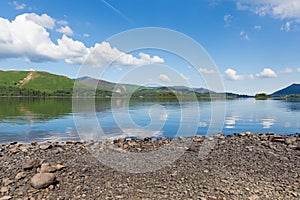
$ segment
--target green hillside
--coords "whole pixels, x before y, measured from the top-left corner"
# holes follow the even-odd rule
[[[32,74],[32,80],[29,81],[19,86],[22,88],[26,88],[33,89],[41,91],[50,92],[52,92],[56,90],[63,90],[72,89],[74,84],[74,80],[68,78],[63,76],[60,76],[44,72],[31,72]]]
[[[71,96],[72,94],[73,88],[75,81],[71,79],[64,76],[56,75],[45,72],[31,71],[0,71],[0,90],[1,88],[0,95],[3,96]],[[87,91],[91,88],[81,83],[75,82],[78,84],[79,88]]]
[[[15,87],[19,81],[24,79],[27,76],[28,72],[26,71],[1,71],[0,69],[0,86],[10,87]]]

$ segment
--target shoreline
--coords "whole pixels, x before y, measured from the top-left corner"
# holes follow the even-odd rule
[[[24,144],[14,142],[0,145],[0,199],[22,199],[26,198],[41,199],[152,199],[274,199],[300,199],[300,135],[276,135],[272,133],[258,134],[247,132],[228,136],[220,134],[212,136],[197,136],[190,138],[176,138],[170,139],[166,138],[154,139],[145,138],[129,139],[122,138],[103,141],[84,141],[51,142]],[[154,152],[169,146],[173,142],[180,144],[189,139],[191,143],[185,147],[181,156],[173,162],[159,169],[143,173],[133,173],[117,170],[100,162],[89,150],[90,146],[100,149],[115,149],[123,153],[130,152],[138,154]],[[205,141],[216,141],[212,147],[205,156],[199,156]],[[165,155],[167,160],[169,155]]]

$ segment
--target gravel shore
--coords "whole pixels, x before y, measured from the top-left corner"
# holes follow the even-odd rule
[[[199,136],[191,138],[191,144],[184,147],[184,153],[175,161],[157,170],[141,173],[133,173],[117,170],[100,162],[89,150],[92,147],[107,147],[107,144],[122,152],[144,153],[157,151],[166,147],[173,141],[181,143],[186,138],[168,139],[164,138],[154,139],[147,138],[141,139],[118,139],[102,142],[81,142],[75,141],[51,143],[40,143],[22,144],[18,143],[0,144],[0,200],[9,199],[205,199],[209,200],[218,199],[300,199],[300,135],[291,136],[275,135],[273,133],[255,134],[247,132],[230,136],[225,136],[221,134],[209,137]],[[214,145],[204,156],[200,153],[206,141],[214,141]]]

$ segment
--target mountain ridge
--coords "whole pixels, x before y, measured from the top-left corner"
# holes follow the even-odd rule
[[[276,91],[271,94],[270,95],[270,96],[275,97],[284,96],[282,95],[287,95],[300,94],[300,84],[296,83],[294,83],[284,88],[280,89]]]

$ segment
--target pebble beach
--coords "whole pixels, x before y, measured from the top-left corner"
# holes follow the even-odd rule
[[[199,199],[206,200],[247,199],[251,200],[262,199],[300,199],[300,135],[285,136],[272,133],[258,134],[247,132],[228,136],[221,134],[210,136],[197,136],[190,138],[191,144],[185,147],[183,154],[175,161],[157,170],[141,173],[133,173],[117,170],[103,163],[92,154],[89,148],[96,145],[107,144],[123,152],[145,153],[158,150],[167,146],[173,141],[186,140],[182,138],[157,138],[129,139],[121,138],[112,140],[97,142],[90,141],[86,142],[75,141],[59,142],[52,142],[24,144],[15,142],[0,145],[0,200],[9,199],[148,199]],[[203,157],[199,152],[207,139],[215,141],[214,145]]]

